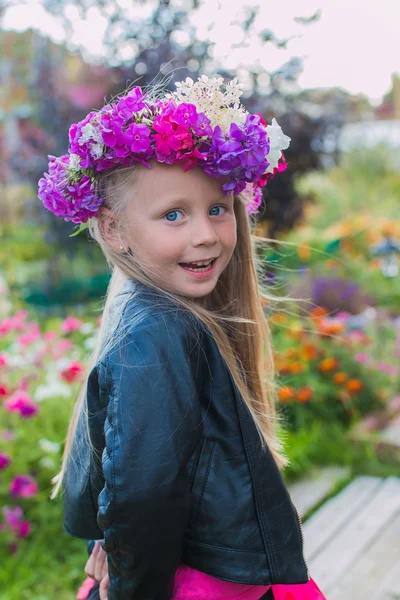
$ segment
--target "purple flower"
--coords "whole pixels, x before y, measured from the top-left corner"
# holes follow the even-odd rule
[[[202,137],[208,136],[212,136],[213,129],[212,131],[211,123],[207,116],[203,113],[199,113],[196,122],[192,123],[192,128],[195,134],[196,135]]]
[[[151,141],[150,138],[151,133],[149,129],[146,125],[133,123],[134,124],[130,124],[123,137],[126,143],[129,147],[132,152],[139,152],[137,153],[145,152],[149,149]]]
[[[80,181],[70,182],[68,169],[69,161],[69,155],[64,155],[58,158],[49,156],[49,173],[44,174],[44,177],[40,179],[38,195],[42,201],[46,209],[67,221],[71,221],[76,223],[85,222],[90,218],[97,215],[101,200],[97,195],[92,186],[91,179],[84,174]]]
[[[123,133],[123,125],[124,121],[115,111],[111,111],[113,112],[103,114],[101,115],[100,122],[101,125],[100,130],[102,138],[104,144],[110,148],[113,148],[117,143],[119,138]]]
[[[173,118],[176,123],[184,127],[190,127],[194,125],[198,120],[198,116],[196,108],[193,104],[185,103],[180,103],[173,114]]]
[[[0,453],[0,471],[5,469],[11,462],[11,460],[9,456],[1,452]]]
[[[10,485],[10,492],[12,497],[32,497],[38,493],[38,487],[37,483],[31,476],[25,475],[17,475],[12,481]]]
[[[127,95],[120,98],[117,105],[117,109],[119,114],[125,119],[130,119],[134,113],[138,113],[145,107],[144,98],[142,91],[140,87],[136,87],[129,91]]]
[[[11,509],[4,505],[3,510],[5,521],[8,526],[11,532],[17,535],[18,538],[22,538],[26,537],[30,534],[31,528],[29,521],[23,521],[23,511],[20,506],[16,506]]]
[[[35,415],[39,412],[39,408],[33,401],[29,395],[23,390],[19,389],[12,394],[4,404],[4,407],[9,413],[18,412],[22,418],[28,418]]]

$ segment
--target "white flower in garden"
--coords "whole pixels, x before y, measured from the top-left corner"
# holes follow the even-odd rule
[[[177,91],[172,93],[172,97],[179,103],[190,103],[196,106],[197,111],[203,113],[210,119],[212,127],[220,126],[224,134],[228,131],[231,123],[242,124],[246,119],[247,113],[240,103],[240,98],[243,93],[242,90],[243,84],[239,84],[237,78],[235,78],[225,85],[222,77],[215,77],[210,79],[204,74],[195,84],[191,78],[187,78],[184,82],[176,82]]]
[[[92,333],[94,331],[95,327],[91,322],[84,322],[79,329],[79,331],[85,335]]]
[[[272,124],[267,126],[267,133],[270,140],[270,151],[267,157],[270,164],[266,171],[272,173],[277,166],[282,154],[282,150],[288,149],[291,139],[283,133],[281,128],[274,117],[272,120]]]
[[[61,397],[69,398],[72,393],[71,387],[61,381],[56,380],[52,380],[38,386],[34,392],[33,395],[35,402],[39,403],[45,400],[54,398]]]
[[[41,467],[46,468],[52,470],[56,467],[56,462],[52,457],[48,456],[45,456],[40,459],[39,464]]]
[[[95,337],[90,337],[85,340],[84,339],[83,345],[85,349],[89,351],[94,350],[95,347],[97,342],[97,338]]]
[[[54,454],[58,454],[60,451],[61,445],[58,443],[43,438],[39,440],[39,445],[42,450],[47,453]]]

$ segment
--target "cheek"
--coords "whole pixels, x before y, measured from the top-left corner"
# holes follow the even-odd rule
[[[232,221],[227,222],[222,225],[219,233],[219,237],[221,242],[226,250],[233,252],[237,242],[237,234],[236,219],[233,218]]]
[[[185,246],[178,231],[172,231],[172,227],[168,230],[163,230],[160,227],[155,234],[149,239],[148,244],[149,250],[153,259],[160,263],[165,262],[175,261],[182,256],[182,248]]]

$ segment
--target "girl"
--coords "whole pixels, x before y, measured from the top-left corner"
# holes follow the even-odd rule
[[[262,185],[276,172],[289,141],[275,121],[268,127],[259,115],[248,114],[240,104],[241,86],[234,80],[224,88],[222,80],[203,77],[199,81],[185,80],[172,95],[157,99],[135,88],[70,128],[69,155],[50,158],[49,171],[39,183],[39,195],[47,209],[88,229],[100,245],[112,272],[96,348],[89,374],[72,416],[60,473],[54,479],[53,499],[63,486],[64,528],[71,535],[89,540],[89,552],[95,540],[102,540],[86,569],[102,582],[101,597],[111,600],[255,600],[261,598],[324,599],[311,578],[303,554],[302,526],[278,470],[285,464],[276,430],[271,342],[261,303],[249,217],[260,206]],[[99,598],[98,585],[90,591],[90,598]],[[108,573],[103,569],[105,553]]]

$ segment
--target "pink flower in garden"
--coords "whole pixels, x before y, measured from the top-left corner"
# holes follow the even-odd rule
[[[399,371],[397,367],[389,363],[382,361],[377,363],[376,362],[375,368],[380,371],[390,376],[395,377],[397,376]]]
[[[0,323],[0,335],[6,335],[10,331],[22,331],[26,326],[24,322],[27,315],[27,311],[18,311],[14,316],[3,319]]]
[[[43,334],[44,341],[49,342],[55,340],[57,337],[57,333],[54,331],[48,331]]]
[[[61,372],[61,376],[66,382],[71,383],[77,380],[78,379],[80,379],[81,375],[84,371],[84,367],[78,362],[77,361],[73,361],[69,366],[69,367]]]
[[[32,323],[28,328],[26,332],[17,339],[17,341],[20,345],[25,346],[29,345],[33,343],[41,338],[41,333],[39,325],[36,323]]]
[[[35,496],[38,492],[38,485],[36,481],[32,477],[28,475],[18,475],[11,481],[10,488],[10,493],[12,497],[31,497]]]
[[[367,353],[363,353],[359,352],[361,353],[356,353],[354,356],[354,360],[359,363],[364,364],[368,363],[370,358],[368,354]]]
[[[15,437],[15,435],[13,431],[9,430],[5,430],[2,432],[2,436],[4,441],[8,441],[14,439]]]
[[[348,320],[351,314],[345,311],[341,311],[336,314],[336,318],[342,320]]]
[[[81,327],[83,323],[80,319],[73,317],[68,317],[62,322],[61,327],[61,331],[63,334],[67,334],[73,331],[77,330]]]
[[[11,462],[11,460],[9,456],[1,452],[0,453],[0,471],[5,469]]]
[[[7,357],[5,353],[0,353],[0,367],[6,366],[8,364]]]
[[[5,523],[0,526],[0,530],[5,530],[7,524],[10,531],[15,534],[19,538],[24,538],[30,535],[31,529],[31,525],[29,521],[23,521],[23,511],[20,506],[16,506],[10,509],[8,506],[3,507],[3,512],[5,520]]]
[[[10,392],[8,390],[4,385],[0,385],[0,396],[8,396]]]
[[[13,324],[12,319],[13,318],[7,318],[0,321],[0,335],[5,335],[10,331],[12,331]]]
[[[39,407],[35,404],[30,396],[22,389],[18,389],[12,394],[4,404],[4,408],[10,413],[15,412],[19,412],[21,417],[26,418],[31,417],[38,413]]]
[[[69,351],[70,351],[73,345],[72,341],[67,339],[60,339],[56,344],[53,349],[53,355],[55,359],[59,358]]]

